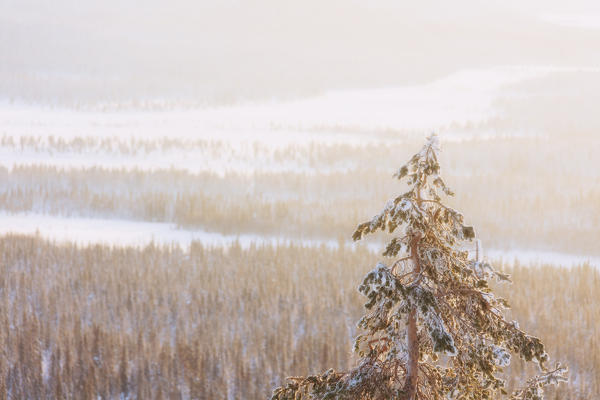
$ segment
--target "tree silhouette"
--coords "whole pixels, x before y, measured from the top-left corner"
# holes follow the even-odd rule
[[[509,277],[476,257],[471,258],[465,244],[475,238],[474,228],[465,225],[462,214],[440,202],[442,195],[454,195],[441,178],[438,159],[439,143],[436,134],[429,136],[426,145],[396,172],[395,177],[407,182],[409,190],[388,202],[383,210],[369,221],[359,225],[353,235],[353,240],[360,240],[365,235],[380,230],[396,234],[387,245],[383,255],[394,259],[390,266],[380,263],[367,274],[358,290],[367,298],[365,314],[357,325],[365,332],[355,339],[354,350],[359,358],[356,367],[346,372],[327,371],[323,374],[304,377],[290,377],[285,385],[274,390],[272,400],[305,399],[492,399],[506,397],[515,400],[542,399],[544,386],[566,381],[567,368],[557,364],[551,369],[546,368],[548,357],[540,340],[520,330],[517,321],[506,321],[503,311],[509,306],[506,300],[495,296],[489,286],[489,280],[509,281]],[[505,389],[505,383],[499,376],[511,360],[511,353],[527,361],[534,361],[540,367],[540,374],[528,381],[525,387],[508,394]]]

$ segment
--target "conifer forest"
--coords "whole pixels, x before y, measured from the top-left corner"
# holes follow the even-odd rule
[[[590,0],[413,2],[382,0],[233,1],[75,1],[0,0],[0,399],[168,400],[600,400],[600,112],[600,8]]]

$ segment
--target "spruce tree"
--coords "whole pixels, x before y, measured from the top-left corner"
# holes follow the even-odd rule
[[[396,172],[395,177],[407,182],[409,190],[388,202],[383,210],[369,221],[359,225],[353,235],[354,241],[378,230],[395,234],[386,247],[383,255],[394,260],[390,265],[380,263],[366,275],[358,290],[369,300],[365,305],[365,313],[358,325],[364,332],[355,339],[354,350],[358,357],[357,365],[349,371],[337,372],[331,369],[321,375],[288,378],[287,384],[274,390],[272,400],[327,399],[486,399],[509,398],[515,400],[543,399],[544,386],[566,381],[567,369],[559,364],[547,369],[548,356],[540,339],[523,332],[516,321],[507,321],[503,311],[509,307],[507,301],[494,295],[489,285],[490,280],[509,281],[509,277],[493,268],[490,264],[470,255],[465,244],[475,238],[474,228],[464,224],[464,215],[442,203],[442,196],[454,195],[441,178],[438,160],[439,144],[436,134],[429,136],[424,147]],[[500,375],[511,359],[511,354],[537,364],[541,374],[530,379],[524,387],[508,394]]]

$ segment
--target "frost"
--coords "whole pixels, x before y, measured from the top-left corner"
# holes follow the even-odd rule
[[[491,346],[493,347],[493,353],[494,359],[497,365],[503,367],[507,366],[510,364],[511,358],[510,353],[507,352],[506,349],[496,345]]]
[[[433,350],[436,352],[440,352],[448,356],[456,356],[457,352],[452,335],[448,331],[442,319],[437,314],[430,312],[424,315],[425,325],[427,326],[430,337],[433,343]]]
[[[400,211],[407,212],[413,207],[413,205],[411,201],[405,198],[396,206],[396,212]]]

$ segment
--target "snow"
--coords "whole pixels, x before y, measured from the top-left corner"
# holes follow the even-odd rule
[[[528,265],[535,264],[551,264],[569,267],[585,263],[600,267],[600,257],[594,256],[581,255],[552,251],[538,251],[522,249],[511,249],[505,250],[493,249],[483,250],[484,256],[493,261],[501,259],[506,262],[511,262],[518,260],[519,263]]]
[[[174,244],[186,249],[194,241],[198,241],[207,246],[230,246],[236,243],[245,249],[253,245],[280,245],[293,244],[309,247],[324,246],[335,249],[340,245],[337,240],[310,239],[250,234],[229,235],[197,229],[180,229],[175,224],[98,218],[72,218],[30,213],[20,213],[14,214],[0,213],[0,234],[12,233],[33,235],[38,233],[41,237],[60,242],[74,242],[81,245],[94,244],[105,244],[115,246],[143,246],[151,243],[160,244]],[[525,265],[540,263],[568,267],[586,263],[600,268],[600,257],[587,256],[549,251],[521,250],[516,249],[506,250],[485,249],[482,256],[493,261],[500,259],[507,262],[512,262],[516,260]],[[385,245],[376,242],[364,243],[347,242],[347,247],[367,246],[370,251],[380,253]]]
[[[283,172],[325,173],[347,169],[348,165],[315,168],[300,158],[270,157],[268,151],[287,147],[334,144],[361,145],[393,140],[389,137],[368,134],[379,129],[410,130],[434,130],[453,124],[477,123],[495,116],[498,111],[494,105],[499,96],[511,96],[511,84],[561,71],[600,70],[586,67],[562,68],[547,66],[514,66],[460,71],[428,83],[394,88],[335,91],[299,100],[195,109],[158,111],[126,110],[109,111],[68,109],[5,103],[0,103],[0,136],[13,138],[16,146],[0,146],[0,165],[10,168],[25,164],[56,166],[64,168],[100,167],[150,170],[174,167],[193,172],[210,171],[222,174],[228,171],[251,173],[258,171]],[[288,243],[292,238],[247,234],[229,235],[201,230],[180,229],[173,224],[94,218],[64,218],[38,214],[0,214],[0,233],[14,232],[39,235],[59,241],[74,241],[78,243],[105,243],[113,245],[142,245],[152,242],[188,246],[193,239],[209,245],[226,246],[236,242],[245,247],[253,243]],[[43,144],[37,149],[25,146],[21,151],[19,138],[30,137],[71,139],[76,138],[157,140],[164,138],[226,143],[225,148],[202,150],[202,146],[134,153],[122,152],[117,149],[56,152]],[[549,251],[511,249],[507,251],[488,250],[483,253],[490,259],[518,260],[523,263],[545,263],[573,265],[587,261],[600,266],[600,259]],[[337,247],[337,240],[301,239],[302,245]],[[441,132],[440,140],[470,140],[457,133]],[[259,143],[267,149],[267,153],[255,154],[254,143]],[[410,202],[401,202],[396,209],[406,212],[411,208]],[[373,251],[381,251],[383,244],[370,242],[367,246]]]
[[[150,171],[169,169],[185,170],[191,173],[212,172],[222,176],[228,172],[251,174],[255,172],[264,171],[284,173],[288,172],[309,174],[341,172],[348,170],[349,165],[339,165],[331,167],[312,167],[302,159],[285,160],[277,161],[270,157],[260,157],[259,161],[249,149],[218,154],[209,154],[212,152],[195,149],[189,150],[179,148],[174,151],[155,151],[147,153],[143,152],[136,154],[121,154],[113,152],[51,152],[46,150],[38,151],[31,150],[15,151],[14,147],[0,147],[0,165],[10,170],[16,166],[39,165],[52,166],[63,169],[71,169],[101,167],[109,169],[139,170]]]
[[[140,110],[77,110],[0,102],[0,136],[11,137],[17,146],[0,146],[0,165],[11,168],[17,165],[41,164],[66,168],[82,168],[99,167],[149,170],[174,168],[196,172],[208,171],[220,173],[230,172],[251,173],[261,170],[280,172],[326,173],[343,170],[349,166],[336,166],[329,171],[315,170],[304,160],[273,159],[269,154],[256,154],[254,145],[259,143],[267,152],[297,146],[342,144],[356,146],[406,139],[392,132],[412,132],[420,138],[424,132],[439,131],[441,141],[481,140],[496,137],[498,132],[463,133],[448,127],[484,122],[501,112],[495,105],[498,98],[520,96],[509,85],[561,71],[600,70],[583,67],[563,68],[548,66],[506,66],[483,69],[462,70],[428,83],[392,88],[333,91],[309,98],[290,101],[254,103],[183,110],[148,111]],[[165,138],[189,141],[219,142],[225,145],[224,152],[216,152],[209,148],[186,147],[146,152],[140,149],[136,154],[120,152],[118,148],[110,151],[92,148],[82,152],[58,151],[43,144],[51,138],[67,140],[78,138],[109,139],[115,143],[132,139],[151,141]],[[26,137],[43,138],[40,148],[20,147],[20,139]],[[536,135],[531,132],[502,132],[503,136]]]
[[[115,246],[143,246],[151,243],[160,244],[175,244],[187,248],[192,241],[198,241],[208,246],[230,246],[235,243],[244,248],[248,248],[253,244],[270,244],[274,245],[285,244],[293,242],[299,245],[308,246],[320,246],[337,247],[337,242],[333,240],[329,241],[321,240],[297,239],[249,234],[229,235],[201,230],[179,229],[175,224],[98,218],[68,218],[41,214],[25,213],[10,214],[2,213],[0,217],[0,234],[14,233],[19,234],[38,234],[42,237],[59,242],[74,242],[81,245],[92,244],[103,244]]]
[[[499,346],[493,345],[492,346],[493,355],[497,365],[501,367],[505,367],[509,365],[510,365],[511,357],[510,353],[509,353],[503,348]]]
[[[460,124],[483,121],[495,115],[493,102],[506,85],[547,74],[555,70],[550,67],[511,66],[459,71],[429,83],[391,88],[330,91],[314,97],[290,101],[240,104],[233,106],[211,107],[188,110],[150,111],[110,111],[77,110],[6,104],[0,107],[0,120],[3,131],[14,137],[32,136],[72,138],[79,137],[193,138],[218,139],[233,142],[257,139],[276,146],[313,140],[335,142],[351,140],[362,143],[366,138],[353,135],[319,134],[308,132],[314,129],[325,132],[330,128],[344,126],[372,131],[376,129],[409,129],[432,130],[454,123]],[[281,134],[281,130],[297,131],[296,134]]]

